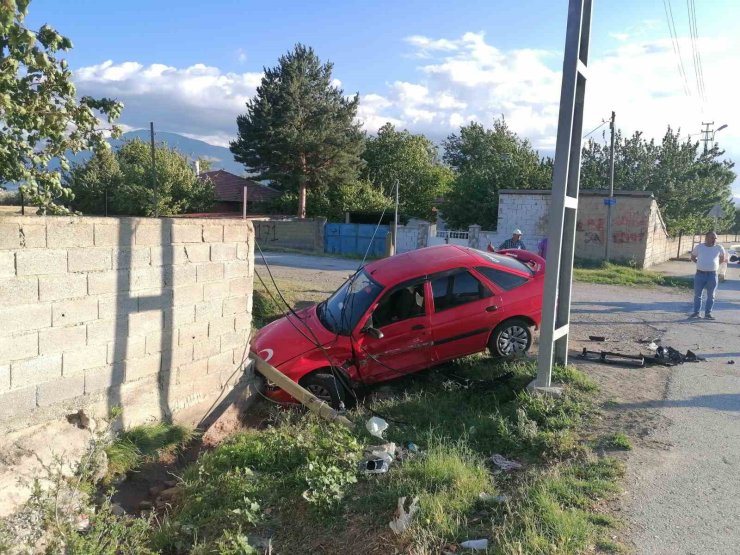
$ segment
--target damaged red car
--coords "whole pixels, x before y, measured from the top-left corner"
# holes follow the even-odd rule
[[[343,403],[351,390],[399,377],[464,356],[488,350],[496,357],[513,358],[527,352],[532,343],[532,330],[540,325],[545,262],[542,258],[521,249],[491,253],[453,245],[442,245],[413,251],[370,263],[356,273],[325,301],[288,315],[265,326],[253,338],[251,350],[293,380],[336,407]],[[268,394],[276,401],[291,401],[291,397],[281,390],[268,386]]]

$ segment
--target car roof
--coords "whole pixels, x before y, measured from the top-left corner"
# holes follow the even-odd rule
[[[397,283],[423,275],[444,271],[452,268],[470,265],[472,261],[485,262],[482,258],[475,256],[475,250],[455,245],[438,245],[408,252],[375,261],[365,266],[366,272],[382,285],[387,285]]]

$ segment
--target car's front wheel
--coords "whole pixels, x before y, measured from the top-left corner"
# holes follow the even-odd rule
[[[532,341],[532,335],[529,323],[522,319],[516,318],[505,321],[498,325],[494,330],[489,341],[489,349],[492,355],[498,357],[506,359],[514,359],[525,354],[530,348]]]
[[[337,409],[341,408],[345,400],[345,389],[341,382],[332,375],[323,373],[313,373],[301,379],[299,384],[315,396],[329,404],[332,408]]]

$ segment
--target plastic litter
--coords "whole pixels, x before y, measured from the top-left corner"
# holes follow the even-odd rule
[[[416,444],[412,442],[408,442],[406,445],[406,449],[411,453],[418,453],[419,449],[417,445]]]
[[[359,468],[360,472],[367,474],[380,474],[388,472],[389,468],[389,462],[384,458],[376,458],[372,459],[368,459],[364,460],[359,463]]]
[[[397,448],[395,443],[390,442],[385,444],[376,446],[372,446],[365,449],[366,460],[375,459],[384,459],[389,465],[395,460]]]
[[[660,347],[653,341],[648,345],[648,349],[652,350],[653,351],[658,351],[656,350]]]
[[[499,454],[494,454],[490,459],[493,464],[497,467],[504,471],[518,470],[522,468],[521,464],[513,460],[509,460],[505,458]]]
[[[498,495],[494,496],[494,495],[483,492],[479,493],[479,499],[486,503],[504,503],[508,501],[508,497],[505,495]]]
[[[388,427],[388,423],[384,419],[374,416],[367,421],[366,426],[367,430],[371,435],[380,439],[384,439],[382,434]]]
[[[735,363],[735,360],[729,360],[727,363],[727,364],[732,365],[736,364]]]
[[[396,534],[402,534],[409,526],[412,519],[418,510],[418,497],[413,498],[409,506],[408,511],[405,509],[406,497],[400,497],[398,500],[397,508],[394,519],[389,524],[392,531]]]
[[[488,549],[488,539],[479,539],[475,540],[469,540],[465,541],[460,544],[463,548],[472,550],[477,551],[484,551]]]

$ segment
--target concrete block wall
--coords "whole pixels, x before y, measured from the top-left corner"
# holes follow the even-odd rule
[[[320,253],[324,253],[324,227],[326,223],[326,218],[318,218],[314,219],[253,219],[255,236],[262,249],[276,248],[286,248]]]
[[[113,405],[122,407],[124,425],[159,419],[185,419],[190,408],[210,404],[242,376],[251,324],[254,231],[250,222],[236,219],[213,220],[12,216],[0,218],[0,429],[6,431],[56,418],[82,407],[94,415],[105,415]]]

